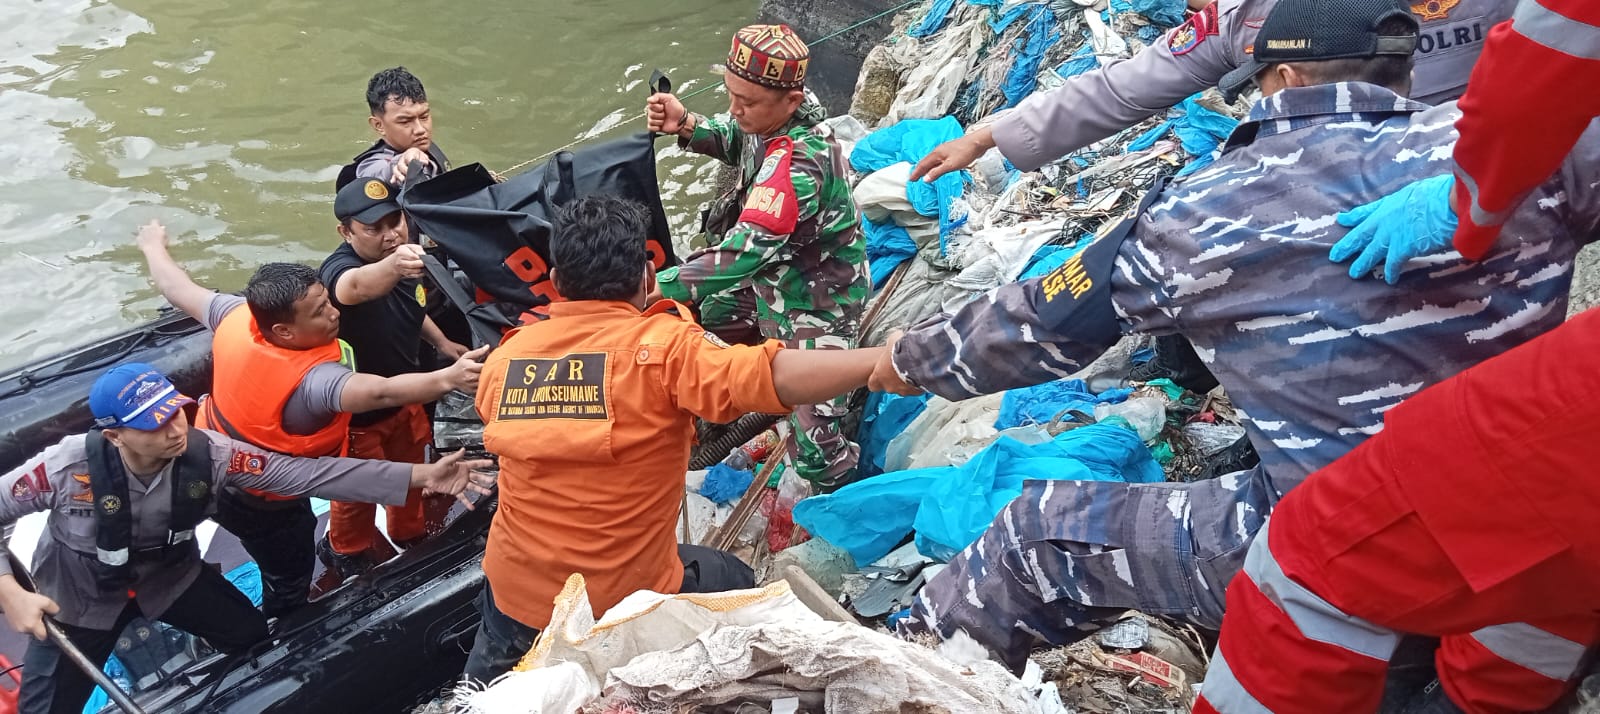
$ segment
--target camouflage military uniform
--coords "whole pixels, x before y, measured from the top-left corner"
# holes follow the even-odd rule
[[[718,200],[712,209],[707,232],[720,237],[718,244],[690,255],[682,265],[658,272],[659,289],[666,298],[698,304],[703,324],[713,332],[726,332],[742,323],[753,324],[762,336],[783,340],[792,348],[854,348],[862,310],[869,293],[864,238],[846,179],[843,156],[824,124],[822,107],[808,98],[779,136],[770,138],[744,134],[731,119],[697,117],[693,135],[681,145],[739,168],[739,188]],[[800,476],[820,486],[832,489],[848,481],[853,474],[859,449],[840,430],[839,420],[848,411],[845,396],[824,404],[799,407],[790,417],[790,456]],[[752,188],[770,178],[769,162],[776,167],[776,140],[785,136],[792,142],[790,173],[798,214],[794,231],[782,235],[739,217],[750,207]]]
[[[1326,255],[1344,231],[1333,220],[1337,212],[1381,197],[1419,177],[1449,171],[1455,106],[1430,109],[1370,84],[1345,83],[1284,90],[1255,104],[1214,165],[1166,188],[1138,218],[1128,238],[1107,252],[1104,272],[1068,271],[1002,287],[957,312],[919,325],[898,344],[893,363],[906,380],[947,398],[961,399],[1059,378],[1088,364],[1122,333],[1184,334],[1229,392],[1262,459],[1258,468],[1188,485],[1030,481],[979,541],[960,554],[921,593],[902,631],[968,632],[1018,670],[1034,640],[1073,642],[1096,616],[1129,608],[1218,628],[1226,585],[1239,570],[1248,545],[1281,495],[1382,428],[1382,415],[1403,398],[1554,327],[1564,318],[1575,252],[1600,226],[1600,135],[1592,129],[1559,174],[1533,193],[1484,262],[1471,264],[1454,253],[1412,260],[1396,289],[1374,280],[1352,281]],[[1099,305],[1112,329],[1095,331],[1093,309],[1072,320],[1045,321],[1056,299],[1091,299],[1100,285]]]

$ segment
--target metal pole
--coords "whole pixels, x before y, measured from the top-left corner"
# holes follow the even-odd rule
[[[145,710],[135,703],[131,696],[118,687],[103,671],[103,663],[97,664],[93,662],[78,648],[74,645],[60,625],[46,614],[43,623],[49,640],[78,668],[106,693],[116,705],[129,714],[146,714]],[[32,592],[38,592],[30,573],[17,557],[7,547],[5,554],[11,565],[13,575],[24,588]]]

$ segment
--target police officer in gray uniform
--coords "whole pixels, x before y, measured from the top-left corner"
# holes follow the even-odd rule
[[[933,179],[949,171],[963,169],[994,146],[1017,168],[1029,172],[1175,105],[1191,95],[1221,83],[1227,73],[1252,62],[1252,47],[1264,19],[1279,0],[1216,0],[1132,58],[1115,60],[1103,67],[1073,77],[1056,89],[1031,95],[1011,111],[999,115],[993,123],[939,146],[915,167],[913,176]],[[1490,27],[1511,17],[1517,0],[1422,0],[1409,6],[1421,24],[1415,59],[1415,77],[1410,96],[1424,103],[1438,104],[1460,97]]]
[[[216,497],[229,484],[281,493],[390,504],[402,504],[410,487],[461,496],[468,489],[486,494],[493,477],[468,473],[491,462],[461,460],[459,451],[430,466],[340,458],[294,458],[268,452],[213,432],[191,428],[182,407],[192,402],[150,365],[129,362],[109,370],[94,383],[89,400],[97,427],[86,435],[69,436],[0,479],[0,522],[9,524],[27,513],[49,511],[49,518],[32,561],[37,593],[22,589],[5,558],[0,558],[0,607],[12,628],[35,636],[25,655],[18,711],[28,714],[81,712],[94,686],[46,637],[41,617],[50,614],[91,661],[103,664],[123,627],[137,615],[157,619],[201,637],[226,653],[241,650],[267,636],[267,618],[215,569],[203,565],[194,529],[216,510]]]
[[[1262,459],[1257,468],[1202,482],[1149,484],[1031,481],[982,536],[928,583],[902,627],[909,632],[968,633],[1019,672],[1035,639],[1061,645],[1080,638],[1101,618],[1130,608],[1217,629],[1227,583],[1241,567],[1246,548],[1281,495],[1382,428],[1383,413],[1407,396],[1554,327],[1565,315],[1574,254],[1600,227],[1600,133],[1590,130],[1563,168],[1516,213],[1489,258],[1473,264],[1451,253],[1408,263],[1415,289],[1396,290],[1372,281],[1353,283],[1325,255],[1344,232],[1333,216],[1431,173],[1448,170],[1456,109],[1406,100],[1417,21],[1395,0],[1281,0],[1255,43],[1255,63],[1234,76],[1235,82],[1259,81],[1265,95],[1229,138],[1215,164],[1153,192],[1140,214],[1046,277],[1003,286],[949,314],[922,323],[899,339],[870,386],[904,393],[923,388],[953,401],[1058,379],[1090,363],[1125,334],[1180,334],[1189,339],[1229,392]]]

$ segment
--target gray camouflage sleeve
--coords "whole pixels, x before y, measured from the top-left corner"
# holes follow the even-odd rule
[[[1001,286],[972,301],[953,314],[942,314],[916,325],[903,336],[894,348],[893,363],[902,380],[952,401],[1065,378],[1089,364],[1104,351],[1107,345],[1082,343],[1041,323],[1027,293],[1042,279],[1036,278]]]
[[[262,450],[248,443],[236,441],[216,432],[205,431],[210,440],[214,480],[219,488],[228,483],[285,496],[317,496],[325,499],[394,505],[404,504],[410,484],[412,465],[384,461],[334,457],[314,458],[292,457]]]
[[[1257,23],[1265,15],[1264,0],[1218,0],[1131,58],[1115,60],[1101,68],[1070,78],[1062,87],[1030,96],[995,122],[992,135],[1003,155],[1020,170],[1029,171],[1109,136],[1149,116],[1168,109],[1193,94],[1217,84],[1225,74],[1245,61],[1244,48],[1253,44]]]

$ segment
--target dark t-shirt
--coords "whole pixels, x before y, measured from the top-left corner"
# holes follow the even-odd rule
[[[331,300],[340,313],[340,335],[352,348],[356,357],[356,371],[386,377],[421,371],[419,356],[425,297],[417,279],[401,279],[390,292],[377,299],[355,305],[345,305],[337,299],[336,281],[349,270],[367,265],[348,243],[343,243],[322,263],[319,273]],[[394,413],[394,408],[354,415],[352,423],[358,426],[371,424]]]

